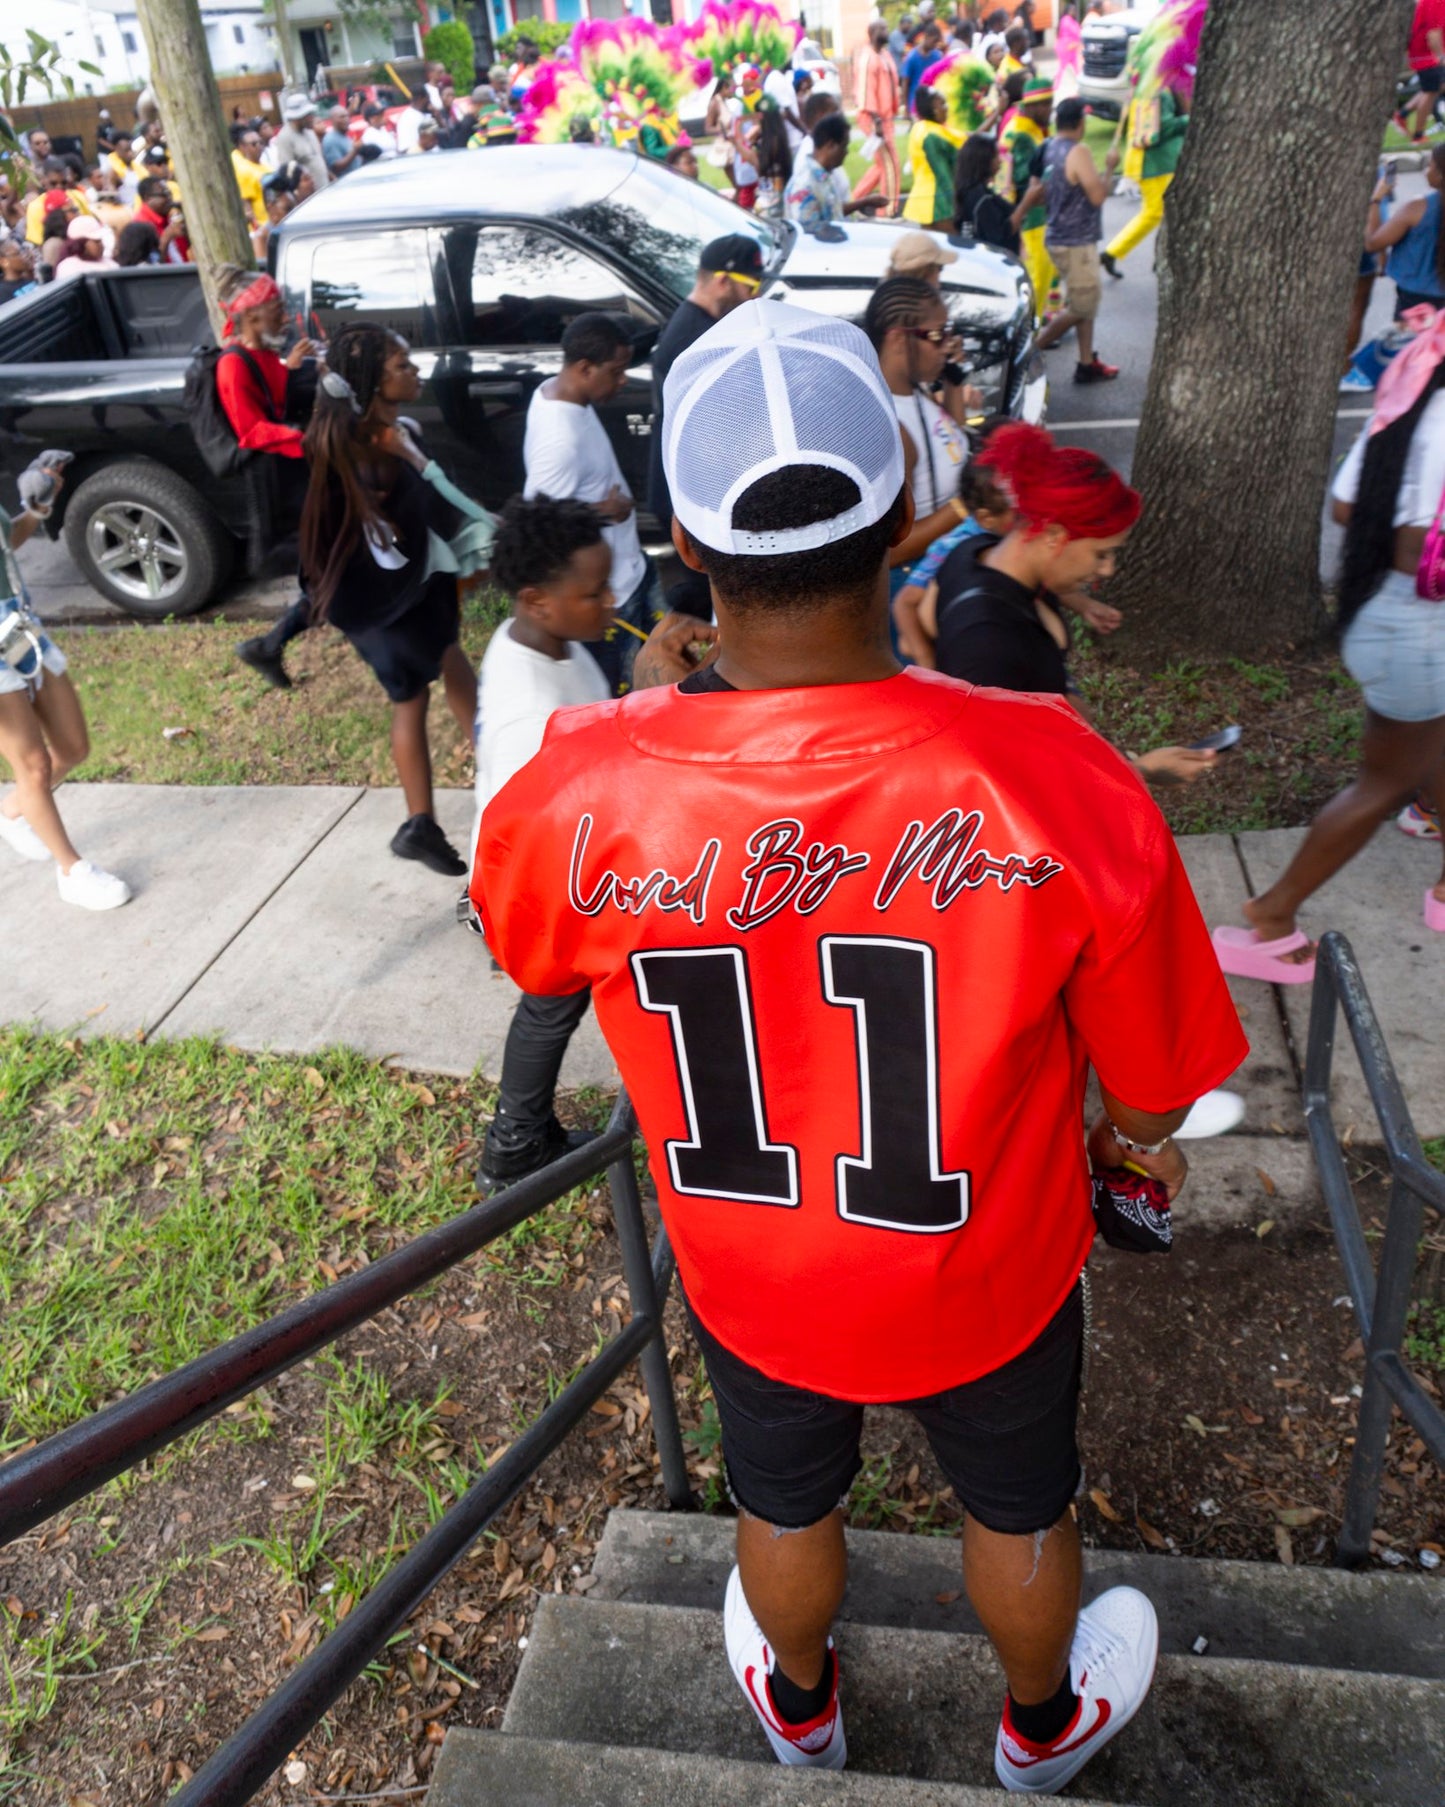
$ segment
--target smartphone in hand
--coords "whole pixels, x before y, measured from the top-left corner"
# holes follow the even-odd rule
[[[1242,727],[1237,724],[1232,724],[1203,739],[1187,744],[1190,750],[1221,753],[1231,750],[1237,746],[1242,737]]]

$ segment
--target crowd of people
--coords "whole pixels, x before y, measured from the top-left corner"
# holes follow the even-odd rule
[[[409,414],[422,380],[404,338],[378,323],[348,323],[324,345],[290,338],[280,289],[255,267],[221,272],[226,339],[211,368],[216,405],[266,502],[274,540],[294,539],[302,593],[273,629],[238,650],[271,685],[287,688],[286,645],[324,623],[344,634],[386,698],[405,813],[391,851],[467,884],[463,909],[520,991],[480,1170],[483,1189],[505,1187],[578,1145],[554,1111],[567,1042],[593,1003],[641,1120],[690,1318],[712,1385],[739,1539],[723,1613],[728,1662],[780,1763],[839,1770],[847,1754],[833,1621],[847,1580],[842,1512],[868,1404],[898,1404],[918,1418],[964,1511],[963,1581],[1008,1679],[993,1761],[1010,1792],[1056,1793],[1129,1721],[1149,1693],[1160,1634],[1147,1597],[1117,1586],[1082,1608],[1077,1436],[1087,1254],[1094,1237],[1162,1237],[1188,1170],[1176,1136],[1192,1103],[1233,1072],[1247,1049],[1223,971],[1290,984],[1313,976],[1299,907],[1398,808],[1429,826],[1445,756],[1445,301],[1411,285],[1444,266],[1438,153],[1424,202],[1370,210],[1366,249],[1409,247],[1394,267],[1407,332],[1379,378],[1374,413],[1333,485],[1345,546],[1339,628],[1367,709],[1361,776],[1320,814],[1283,876],[1210,942],[1172,839],[1144,787],[1206,778],[1216,752],[1175,746],[1117,755],[1070,673],[1071,616],[1106,636],[1128,625],[1099,592],[1147,502],[1103,460],[1012,419],[981,426],[941,288],[950,224],[1026,257],[1043,306],[1056,269],[1066,293],[1041,342],[1077,333],[1081,382],[1107,377],[1091,341],[1101,282],[1157,226],[1185,123],[1175,104],[1121,127],[1144,194],[1139,216],[1104,249],[1099,218],[1108,179],[1083,140],[1083,110],[1028,71],[1028,4],[988,23],[1004,85],[996,128],[953,144],[923,76],[961,22],[931,17],[870,35],[858,94],[875,152],[858,194],[840,178],[850,130],[834,99],[748,70],[714,94],[715,139],[740,199],[825,233],[853,206],[897,208],[899,96],[912,97],[916,208],[858,326],[768,299],[758,241],[744,232],[713,240],[653,352],[653,454],[645,505],[669,535],[683,575],[668,588],[639,536],[637,506],[598,413],[636,358],[633,324],[605,311],[573,318],[527,412],[524,490],[495,518],[440,469]],[[64,462],[45,454],[21,480],[22,514],[0,516],[10,600],[0,603],[0,753],[17,780],[0,804],[0,837],[22,858],[53,861],[67,902],[114,909],[130,892],[70,843],[53,791],[86,754],[85,722],[61,652],[26,614],[14,553],[55,505]],[[237,121],[235,175],[259,233],[274,223],[268,181],[292,169],[315,188],[374,156],[425,154],[446,126],[493,144],[532,66],[523,57],[464,118],[439,80],[405,126],[288,106],[281,133]],[[187,253],[157,120],[86,173],[36,145],[38,247],[129,204],[160,258]],[[466,858],[436,822],[426,720],[435,685],[475,758],[477,818]],[[460,643],[459,581],[486,570],[512,603],[476,674]],[[1445,881],[1425,893],[1425,923],[1445,933]],[[1084,1131],[1084,1080],[1093,1066],[1102,1108]]]

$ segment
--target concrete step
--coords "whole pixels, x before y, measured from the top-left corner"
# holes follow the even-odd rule
[[[1341,1807],[1425,1807],[1445,1799],[1445,1684],[1408,1678],[1237,1660],[1164,1656],[1141,1715],[1089,1767],[1087,1784],[1095,1796],[1144,1807]],[[526,1657],[503,1722],[503,1731],[536,1738],[698,1753],[735,1760],[772,1762],[764,1738],[727,1669],[720,1613],[697,1609],[548,1595],[539,1602]],[[851,1768],[861,1773],[980,1788],[992,1786],[992,1751],[1004,1681],[983,1637],[843,1622],[837,1628]]]
[[[1438,1576],[1369,1573],[1092,1550],[1087,1553],[1086,1598],[1119,1584],[1136,1585],[1153,1601],[1161,1622],[1161,1648],[1169,1654],[1189,1654],[1202,1635],[1210,1656],[1445,1679],[1445,1580]],[[596,1585],[590,1598],[721,1610],[725,1582],[733,1561],[734,1519],[707,1515],[615,1511],[610,1514],[595,1560]],[[844,1620],[916,1630],[976,1632],[980,1629],[963,1593],[957,1539],[849,1530],[849,1585],[841,1615]]]
[[[458,1727],[450,1730],[435,1768],[425,1807],[650,1807],[816,1807],[997,1807],[1003,1797],[996,1784],[986,1789],[845,1772],[841,1774],[770,1767],[707,1756],[551,1741]],[[1104,1803],[1071,1795],[1075,1807],[1105,1807]]]

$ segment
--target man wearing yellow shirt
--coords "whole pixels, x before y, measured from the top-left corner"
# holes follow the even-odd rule
[[[1025,86],[1021,107],[1010,123],[1001,147],[1008,160],[1015,204],[1021,203],[1030,186],[1032,164],[1048,134],[1054,98],[1050,82],[1036,77]],[[1036,322],[1041,322],[1056,271],[1045,242],[1047,214],[1042,204],[1030,208],[1020,224],[1021,256],[1033,286]]]
[[[56,192],[67,193],[69,204],[77,214],[87,214],[92,211],[84,193],[79,187],[70,185],[71,169],[63,160],[54,157],[47,159],[42,172],[43,190],[32,195],[27,203],[25,237],[31,245],[42,244],[48,196]]]
[[[266,171],[262,162],[262,144],[258,133],[249,124],[238,122],[231,127],[233,143],[231,161],[244,206],[248,214],[248,224],[253,227],[264,224],[268,217],[263,187]]]

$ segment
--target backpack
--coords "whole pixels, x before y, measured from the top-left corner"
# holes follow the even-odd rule
[[[251,369],[266,412],[273,419],[277,418],[268,386],[256,360],[242,347],[200,346],[193,352],[184,380],[183,403],[191,433],[205,465],[214,477],[223,478],[240,473],[256,454],[241,447],[220,400],[216,380],[216,369],[223,356],[234,355],[244,358]]]

